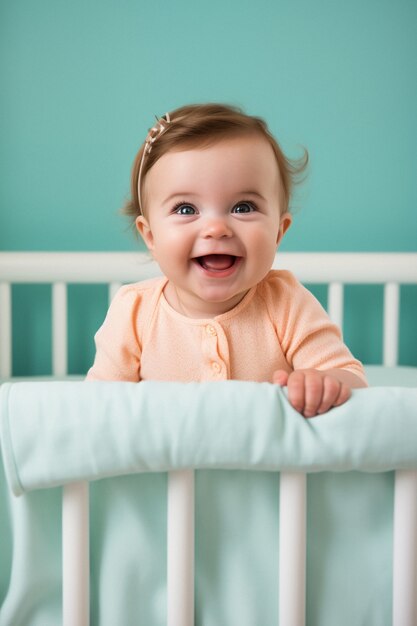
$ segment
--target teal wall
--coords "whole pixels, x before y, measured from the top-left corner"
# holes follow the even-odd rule
[[[189,102],[224,101],[242,106],[247,112],[264,116],[289,156],[297,156],[304,145],[312,157],[308,179],[294,200],[296,216],[282,249],[294,251],[417,251],[417,78],[417,3],[413,0],[315,0],[203,1],[179,0],[171,3],[151,0],[3,0],[0,5],[0,75],[2,91],[0,102],[0,250],[131,250],[139,245],[117,212],[128,195],[131,162],[155,115]],[[413,363],[416,358],[407,338],[404,342],[404,361]],[[409,289],[406,309],[416,311],[417,294]],[[91,315],[91,329],[102,314]],[[377,355],[368,354],[367,360],[377,359]]]

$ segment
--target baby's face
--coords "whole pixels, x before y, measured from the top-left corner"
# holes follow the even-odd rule
[[[169,152],[162,156],[149,171],[145,179],[146,217],[137,218],[137,226],[147,246],[169,280],[165,292],[168,302],[179,312],[195,318],[213,317],[232,309],[254,285],[264,278],[271,267],[278,243],[291,221],[289,214],[281,211],[283,192],[277,164],[272,148],[265,138],[252,135],[222,140],[207,148]]]

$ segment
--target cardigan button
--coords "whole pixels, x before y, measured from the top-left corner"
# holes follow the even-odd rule
[[[216,362],[212,362],[212,369],[215,373],[219,374],[221,370],[221,366]]]

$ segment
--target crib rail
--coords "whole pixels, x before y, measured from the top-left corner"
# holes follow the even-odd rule
[[[65,486],[63,492],[62,515],[62,534],[63,586],[63,626],[88,626],[90,610],[89,595],[89,577],[90,573],[89,554],[89,492],[88,483],[80,482]]]
[[[67,372],[67,283],[108,283],[110,301],[121,283],[159,276],[159,268],[145,253],[27,253],[1,252],[0,257],[0,378],[10,378],[12,371],[12,351],[11,340],[12,308],[11,285],[17,283],[52,283],[53,341],[53,375],[64,376]],[[344,284],[384,284],[384,296],[383,364],[394,367],[398,358],[398,332],[400,284],[417,284],[417,253],[281,253],[275,258],[274,268],[287,268],[294,272],[301,281],[307,283],[328,283],[328,311],[332,321],[343,327]]]
[[[11,344],[12,312],[11,284],[16,283],[52,283],[53,375],[63,376],[67,375],[67,283],[105,283],[109,285],[109,301],[121,284],[157,276],[160,270],[145,254],[121,253],[0,253],[0,378],[10,378],[12,371],[12,348]],[[356,254],[342,253],[279,253],[273,267],[291,269],[303,283],[328,283],[328,309],[330,317],[339,325],[343,325],[344,284],[384,284],[383,364],[390,366],[397,364],[400,284],[417,284],[417,254],[377,253]],[[168,491],[168,626],[192,626],[194,619],[194,484],[192,470],[170,474]],[[279,624],[287,626],[301,626],[305,625],[306,478],[304,474],[283,474],[280,483]],[[397,471],[396,477],[394,514],[393,607],[393,626],[414,626],[417,622],[417,471]],[[88,486],[83,483],[63,488],[63,590],[64,626],[85,626],[89,623],[88,500]]]
[[[393,584],[393,626],[410,626],[417,624],[417,471],[397,471],[395,482],[394,515]]]
[[[168,483],[167,544],[167,626],[192,626],[194,622],[194,473],[191,469],[169,472]]]
[[[280,476],[279,515],[279,589],[278,593],[279,603],[279,625],[298,626],[304,626],[306,617],[306,539],[307,505],[306,499],[307,491],[307,477],[305,473],[282,472]]]
[[[190,470],[170,472],[168,484],[167,591],[167,626],[194,626],[194,473]],[[306,474],[283,472],[280,477],[279,564],[279,626],[305,626],[306,619]],[[393,572],[393,626],[414,626],[417,622],[417,471],[401,471],[396,472],[394,511]],[[63,592],[64,626],[89,626],[88,486],[85,482],[64,487],[63,506]]]
[[[46,283],[61,282],[91,283],[130,282],[159,275],[159,270],[147,253],[109,252],[0,252],[0,282],[21,283]],[[333,253],[321,252],[304,253],[280,252],[275,258],[274,269],[285,268],[294,272],[301,281],[311,283],[329,283],[336,282],[354,284],[381,284],[391,282],[398,282],[408,284],[417,282],[417,253]]]

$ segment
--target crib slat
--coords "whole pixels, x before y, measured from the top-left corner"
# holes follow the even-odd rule
[[[330,282],[328,288],[328,313],[331,320],[341,329],[343,325],[343,303],[344,297],[343,284],[340,282]]]
[[[52,367],[54,376],[65,376],[67,373],[67,287],[65,283],[61,282],[53,283],[52,290]]]
[[[306,494],[307,482],[305,473],[283,472],[280,476],[279,532],[279,626],[305,626],[306,612]]]
[[[384,319],[383,342],[383,364],[386,366],[393,366],[397,365],[398,357],[398,343],[399,321],[399,305],[400,289],[398,283],[390,282],[384,286]]]
[[[62,517],[62,548],[63,570],[63,626],[89,626],[89,492],[88,483],[80,482],[65,486],[63,490]]]
[[[171,471],[168,475],[168,504],[167,527],[167,626],[193,626],[194,622],[194,472],[190,470]]]
[[[417,471],[397,470],[395,478],[394,519],[394,544],[393,567],[393,626],[415,626],[417,622]]]
[[[11,377],[12,369],[12,359],[11,336],[12,331],[11,310],[11,285],[7,282],[1,282],[0,285],[0,378],[7,378]]]

